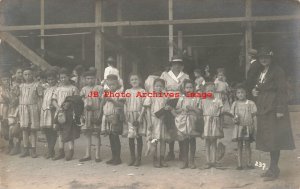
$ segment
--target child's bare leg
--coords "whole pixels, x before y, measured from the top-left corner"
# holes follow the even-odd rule
[[[31,157],[33,158],[37,158],[36,149],[37,135],[37,131],[33,130],[31,132],[31,146],[32,144],[31,153]]]
[[[55,157],[54,156],[53,160],[57,160],[61,159],[65,157],[64,146],[64,144],[62,140],[62,131],[59,131],[58,134],[58,142],[59,150]]]
[[[85,141],[87,141],[86,152],[85,156],[81,159],[78,161],[82,162],[91,160],[91,148],[92,138],[91,133],[87,131],[85,134],[87,140]]]
[[[22,154],[21,153],[20,157],[24,157],[29,156],[29,132],[27,128],[25,128],[22,132],[23,136],[23,140],[24,150]]]
[[[190,158],[189,165],[191,169],[195,169],[196,167],[194,160],[195,156],[196,148],[196,139],[197,138],[193,137],[189,139],[190,153]]]
[[[72,160],[74,153],[74,140],[72,140],[68,142],[69,146],[69,151],[66,157],[66,161],[68,161]]]
[[[247,168],[253,169],[254,168],[252,164],[252,157],[251,159],[252,154],[251,147],[251,143],[249,141],[245,141],[245,147],[247,159]]]
[[[100,154],[101,142],[101,138],[99,133],[97,133],[96,138],[96,146],[95,161],[97,162],[101,162]]]
[[[160,143],[160,155],[159,153],[160,157],[160,165],[163,167],[168,167],[168,165],[165,161],[164,159],[165,155],[166,147],[166,142],[163,140],[161,140]]]
[[[158,151],[158,144],[156,141],[155,146],[155,147],[153,155],[153,165],[154,167],[159,168],[161,167],[159,162],[158,161],[158,154],[159,156]]]
[[[210,154],[210,144],[211,146],[210,142],[211,144],[210,139],[206,139],[205,141],[206,155],[207,166],[208,164],[207,168],[210,168],[209,164],[211,163]]]
[[[212,139],[211,144],[212,150],[211,148],[212,154],[212,164],[215,165],[216,164],[217,150],[217,139]]]
[[[237,144],[238,144],[238,165],[237,169],[240,170],[242,169],[242,157],[243,145],[243,141],[241,140],[239,140]]]

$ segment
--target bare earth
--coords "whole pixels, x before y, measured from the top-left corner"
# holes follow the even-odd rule
[[[0,154],[0,189],[49,189],[79,189],[83,188],[90,189],[104,188],[113,189],[147,189],[164,188],[169,189],[182,188],[215,188],[219,189],[240,188],[247,189],[251,188],[260,189],[300,189],[300,152],[299,148],[293,151],[283,151],[280,159],[281,175],[277,181],[269,182],[263,182],[259,175],[263,172],[262,168],[257,167],[253,170],[245,170],[239,171],[235,170],[236,166],[236,143],[230,142],[232,130],[229,126],[225,129],[225,137],[222,141],[226,146],[226,152],[225,156],[221,162],[222,169],[216,169],[204,170],[205,157],[204,145],[202,139],[197,139],[197,144],[196,161],[198,168],[193,170],[189,169],[181,170],[178,168],[180,161],[175,161],[169,162],[169,167],[160,169],[152,167],[152,157],[143,157],[141,167],[127,167],[129,156],[128,142],[126,138],[122,138],[122,156],[123,164],[119,166],[109,166],[104,163],[110,156],[109,142],[107,137],[102,137],[102,156],[103,162],[97,163],[93,161],[87,162],[83,164],[78,161],[84,154],[84,142],[83,137],[76,141],[75,152],[75,159],[69,162],[62,160],[57,161],[47,160],[42,157],[45,144],[40,142],[38,150],[40,157],[36,159],[28,158],[22,159],[17,156],[9,156],[2,152]],[[300,112],[291,114],[295,141],[297,147],[300,145]],[[269,159],[268,154],[253,150],[253,162],[258,161],[269,164]],[[175,154],[178,158],[178,147]],[[255,144],[253,144],[253,149],[255,148]]]

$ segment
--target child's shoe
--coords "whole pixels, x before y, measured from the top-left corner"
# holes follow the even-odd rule
[[[133,166],[134,165],[136,160],[134,156],[131,156],[131,160],[128,164],[128,166]]]
[[[212,166],[212,164],[210,163],[206,163],[204,167],[204,169],[210,169]]]
[[[70,149],[65,159],[67,160],[65,161],[69,161],[72,160],[74,153],[74,149]]]
[[[35,147],[30,150],[30,154],[32,158],[37,158],[38,156],[36,153],[36,148]]]
[[[11,156],[16,155],[20,153],[21,153],[21,149],[19,141],[18,143],[16,143],[10,153]]]
[[[141,164],[141,157],[137,157],[136,162],[135,160],[134,166],[139,167]]]
[[[20,154],[20,158],[22,158],[26,157],[30,155],[29,152],[29,148],[27,147],[25,147],[21,155]]]
[[[188,168],[188,163],[186,162],[182,162],[180,166],[180,169],[183,169]]]
[[[53,158],[53,160],[57,160],[62,159],[66,156],[65,155],[64,149],[59,149],[59,151],[57,155]]]
[[[89,157],[85,157],[80,159],[79,162],[81,162],[90,161],[91,159],[90,155]]]
[[[196,165],[195,164],[194,159],[195,158],[191,157],[189,163],[190,170],[191,169],[196,169]]]
[[[122,163],[122,162],[120,158],[116,158],[113,162],[112,165],[118,165]]]
[[[163,167],[168,167],[168,164],[165,162],[164,157],[165,156],[161,156],[160,159],[160,165]]]

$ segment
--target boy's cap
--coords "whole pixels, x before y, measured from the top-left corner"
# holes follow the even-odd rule
[[[112,57],[107,57],[109,58],[105,61],[108,62],[116,62],[116,60]]]
[[[178,63],[183,63],[183,61],[182,57],[178,56],[179,55],[174,55],[171,60],[171,63],[175,63],[180,62]]]
[[[259,47],[258,54],[257,56],[259,57],[264,56],[273,56],[274,54],[272,50],[268,47],[266,46],[262,46],[260,49]]]
[[[254,56],[258,55],[257,54],[257,50],[254,49],[250,49],[249,51],[249,55]]]

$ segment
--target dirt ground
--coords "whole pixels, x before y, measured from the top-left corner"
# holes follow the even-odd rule
[[[141,167],[128,167],[129,155],[128,142],[126,138],[122,138],[122,156],[123,164],[116,166],[109,166],[105,164],[105,161],[110,158],[109,142],[107,137],[102,137],[102,149],[101,153],[103,161],[99,163],[92,161],[83,163],[79,163],[78,159],[84,155],[84,142],[83,137],[76,141],[74,160],[67,162],[64,160],[55,161],[43,159],[42,155],[44,152],[44,143],[40,142],[38,150],[40,157],[36,159],[28,158],[22,159],[17,156],[9,156],[2,152],[0,154],[0,189],[65,189],[95,189],[99,188],[116,189],[152,189],[161,188],[165,189],[186,188],[220,189],[239,188],[248,189],[252,188],[259,189],[300,189],[300,152],[299,148],[293,151],[283,151],[280,160],[281,175],[278,180],[271,182],[265,182],[258,176],[263,172],[262,168],[257,167],[253,170],[235,170],[237,157],[235,149],[237,144],[230,141],[231,138],[232,128],[228,126],[225,130],[225,137],[222,141],[226,146],[226,152],[225,156],[221,161],[222,169],[214,169],[204,170],[205,158],[204,144],[201,139],[197,139],[196,163],[198,168],[193,170],[189,169],[183,170],[179,169],[179,160],[170,162],[168,168],[152,168],[152,157],[143,157]],[[296,146],[300,146],[300,113],[293,112],[291,116]],[[264,163],[269,164],[269,159],[268,154],[253,150],[253,162],[258,161]],[[178,157],[178,144],[176,144],[176,157]],[[255,148],[255,144],[253,144],[253,149]]]

